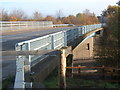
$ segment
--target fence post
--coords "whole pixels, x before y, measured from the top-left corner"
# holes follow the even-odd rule
[[[59,87],[65,89],[66,90],[66,60],[65,49],[61,49],[61,54],[60,67],[60,73],[59,71],[60,75]]]
[[[104,65],[102,65],[103,69],[102,70],[103,76],[103,80],[105,80],[105,76],[104,73],[105,75],[105,70]]]
[[[66,63],[66,67],[70,67],[68,66],[73,67],[73,54],[69,54],[66,58],[67,62]],[[73,77],[73,69],[71,68],[72,69],[67,69],[66,71],[66,75],[72,77]]]
[[[79,75],[81,72],[81,68],[80,67],[82,66],[78,65],[78,71]]]

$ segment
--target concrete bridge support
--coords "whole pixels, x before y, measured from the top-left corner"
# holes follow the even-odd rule
[[[88,38],[85,42],[84,40],[84,43],[80,43],[73,51],[73,60],[84,59],[92,58],[93,56],[93,49],[94,37],[90,37],[92,38]]]

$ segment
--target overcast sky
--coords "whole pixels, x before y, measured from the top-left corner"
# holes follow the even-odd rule
[[[56,15],[56,13],[59,9],[60,10],[62,11],[64,16],[70,15],[71,14],[75,15],[80,12],[82,12],[86,9],[88,9],[92,12],[94,12],[97,16],[100,15],[103,10],[107,8],[108,5],[116,5],[116,2],[119,0],[0,0],[0,8],[3,8],[9,12],[14,9],[22,9],[27,15],[31,16],[34,11],[38,11],[42,13],[43,16],[50,15]]]

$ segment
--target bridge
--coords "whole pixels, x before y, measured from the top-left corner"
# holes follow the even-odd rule
[[[33,87],[32,83],[44,80],[58,65],[58,61],[61,60],[61,56],[60,52],[62,52],[63,48],[66,48],[68,53],[67,56],[76,53],[76,47],[80,45],[82,43],[89,38],[93,36],[97,33],[102,33],[103,27],[102,29],[102,24],[92,24],[94,25],[89,25],[73,27],[54,33],[42,36],[43,37],[38,37],[33,39],[27,40],[20,42],[15,45],[15,50],[17,51],[3,51],[3,55],[10,55],[17,56],[16,59],[16,74],[15,79],[14,88],[31,88]],[[48,26],[53,26],[51,22],[50,23]],[[33,26],[34,24],[30,25]],[[57,27],[59,26],[58,24]],[[65,26],[64,24],[63,26]],[[20,28],[20,25],[19,26]],[[46,67],[43,67],[44,66]]]

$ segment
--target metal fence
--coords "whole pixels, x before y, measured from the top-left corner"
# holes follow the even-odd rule
[[[78,38],[78,37],[83,35],[89,32],[98,28],[101,28],[101,24],[96,24],[92,25],[89,25],[76,27],[72,29],[67,30],[58,32],[56,33],[51,34],[41,37],[30,40],[25,41],[18,43],[15,45],[16,51],[24,51],[28,50],[26,51],[35,50],[44,50],[55,49],[59,49],[64,46],[68,46],[66,45],[68,44]],[[25,62],[24,63],[23,67],[27,68],[24,70],[22,71],[21,72],[23,72],[24,71],[24,73],[27,72],[31,72],[31,67],[35,65],[36,63],[42,61],[40,60],[44,60],[40,58],[44,58],[48,56],[41,55],[43,56],[28,55],[30,56],[26,56],[22,57],[23,58],[25,59],[23,60],[21,60],[21,63]],[[16,77],[15,82],[14,88],[17,88],[18,84],[22,86],[18,86],[22,88],[24,87],[25,89],[25,83],[22,81],[24,81],[24,77],[21,77],[21,81],[20,79],[16,79],[19,77],[17,76]],[[20,65],[19,67],[20,60],[22,58],[19,55],[17,58],[17,69],[16,73],[17,74],[15,75],[19,75],[17,73],[21,73],[20,72],[18,69],[19,69]]]
[[[1,21],[0,24],[1,29],[4,30],[14,30],[27,29],[31,29],[43,27],[53,27],[53,22],[51,21]]]

